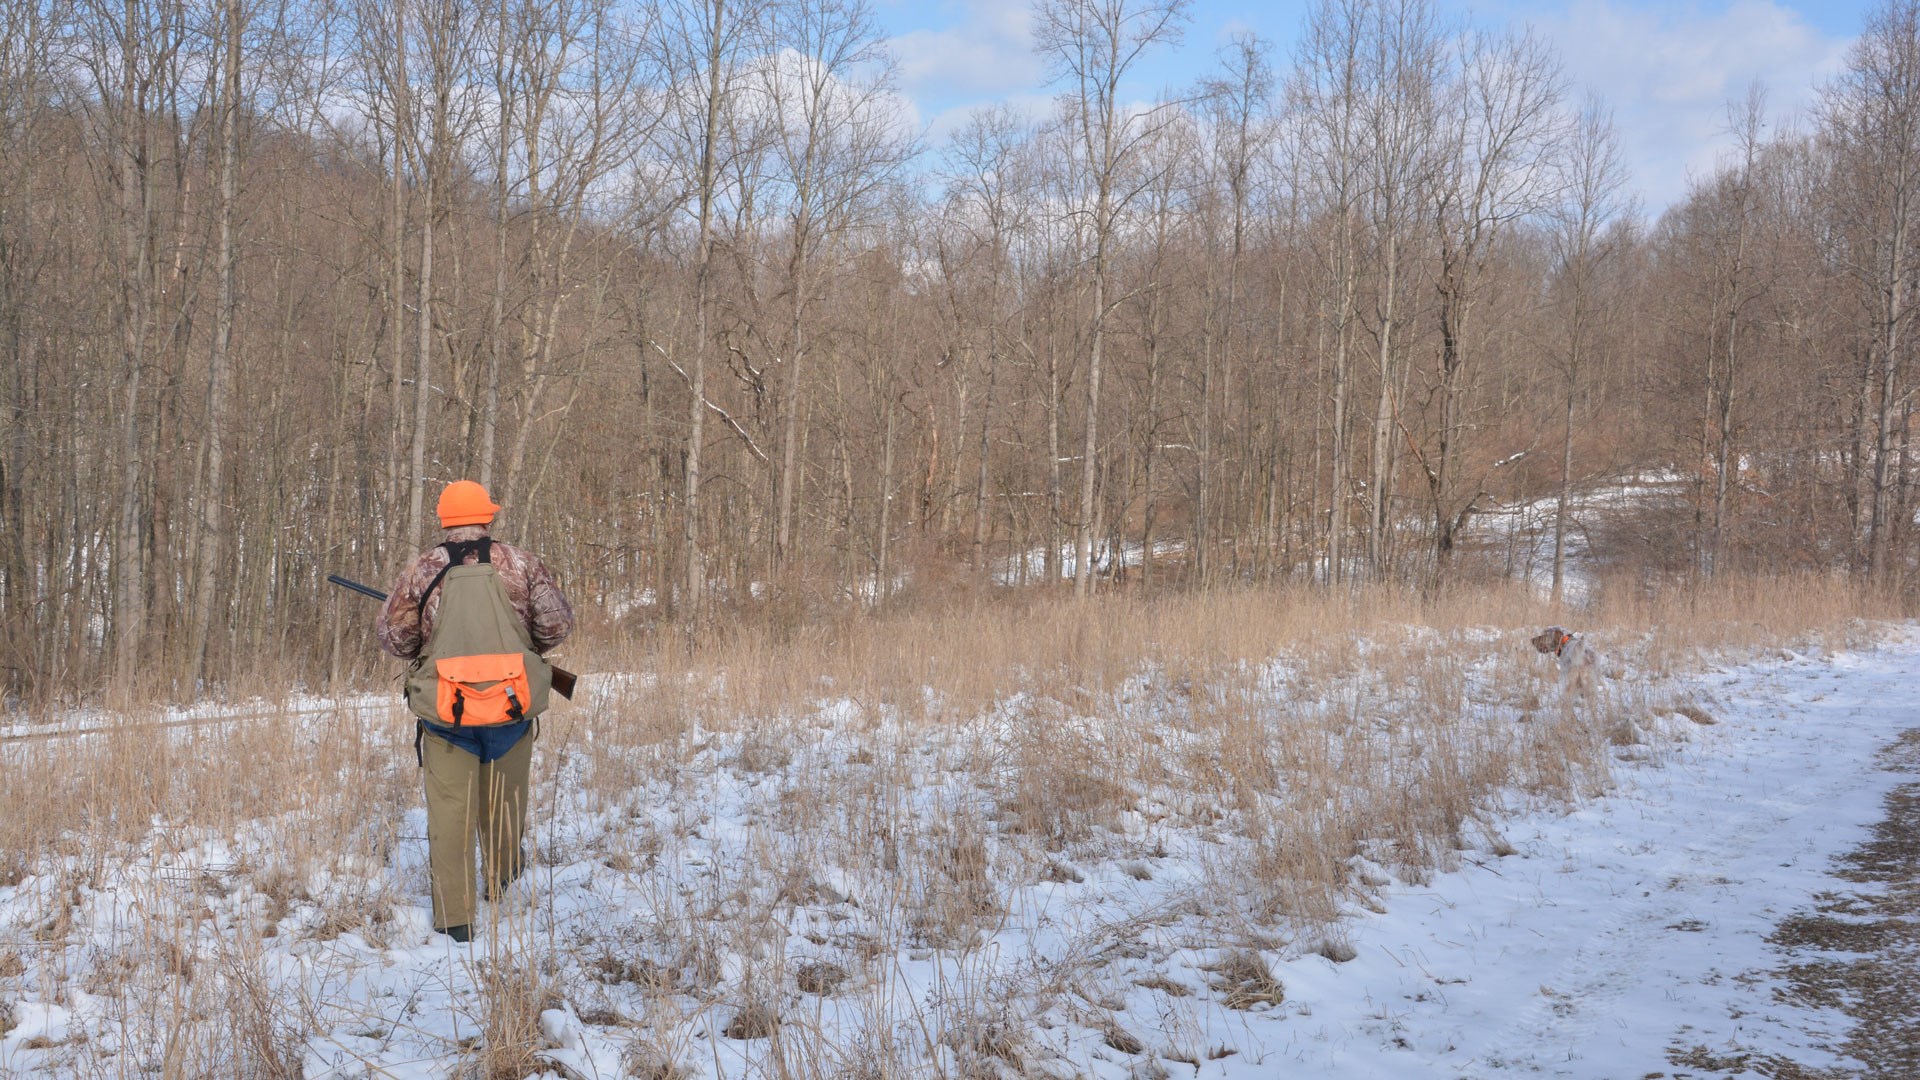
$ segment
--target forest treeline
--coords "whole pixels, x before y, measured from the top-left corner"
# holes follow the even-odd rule
[[[478,478],[506,508],[498,532],[545,555],[581,606],[612,618],[686,625],[757,605],[794,617],[948,587],[1197,587],[1257,579],[1439,582],[1513,574],[1515,508],[1535,510],[1541,571],[1559,592],[1568,543],[1676,577],[1795,567],[1857,574],[1896,590],[1912,571],[1911,329],[1920,243],[1920,2],[1888,0],[1805,118],[1783,124],[1759,87],[1726,107],[1735,150],[1656,218],[1634,205],[1608,108],[1572,87],[1551,47],[1525,30],[1471,30],[1432,0],[1320,0],[1288,55],[1245,37],[1221,50],[1212,76],[1149,101],[1127,95],[1138,66],[1183,30],[1182,0],[1034,0],[1034,33],[1056,97],[1043,115],[983,107],[948,138],[928,139],[895,89],[885,38],[862,0],[0,0],[0,663],[7,695],[35,699],[140,687],[181,697],[267,669],[331,678],[366,644],[358,601],[327,594],[328,571],[383,581],[434,535],[433,498],[448,479]],[[1589,492],[1636,473],[1664,495],[1611,540],[1581,516]]]

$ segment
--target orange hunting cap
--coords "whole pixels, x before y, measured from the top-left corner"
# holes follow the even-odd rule
[[[485,488],[475,481],[461,480],[446,485],[439,498],[437,509],[442,526],[446,528],[489,523],[500,507],[492,502]]]

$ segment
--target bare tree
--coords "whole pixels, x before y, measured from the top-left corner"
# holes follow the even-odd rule
[[[1422,210],[1439,150],[1440,73],[1444,68],[1444,41],[1430,0],[1386,0],[1372,7],[1360,29],[1363,85],[1360,121],[1368,139],[1365,207],[1372,236],[1372,316],[1366,327],[1373,337],[1377,381],[1368,489],[1368,564],[1376,578],[1388,570],[1395,480],[1404,344],[1397,339],[1407,318],[1405,307],[1408,270],[1424,224]]]
[[[1480,477],[1461,478],[1462,450],[1477,426],[1467,402],[1477,331],[1476,308],[1483,298],[1484,272],[1508,226],[1545,209],[1554,195],[1552,162],[1565,126],[1560,107],[1565,92],[1558,62],[1549,47],[1531,34],[1470,34],[1463,43],[1456,77],[1446,96],[1432,208],[1438,249],[1434,285],[1439,297],[1439,361],[1432,392],[1437,401],[1432,456],[1420,455],[1433,517],[1436,554],[1441,569],[1451,559],[1458,536],[1481,503]]]
[[[1863,457],[1866,489],[1864,532],[1868,575],[1880,582],[1892,577],[1892,543],[1899,529],[1894,508],[1899,476],[1895,468],[1902,411],[1905,337],[1914,313],[1914,231],[1920,211],[1920,1],[1888,0],[1870,15],[1864,32],[1850,50],[1847,69],[1824,90],[1824,125],[1840,158],[1847,186],[1835,203],[1849,247],[1842,255],[1859,284],[1870,330],[1869,358],[1861,377],[1862,426],[1870,442]]]
[[[793,0],[774,9],[774,34],[783,49],[765,66],[766,94],[774,113],[774,147],[786,184],[789,243],[786,261],[788,301],[777,491],[772,559],[776,567],[785,564],[792,554],[794,505],[798,473],[804,366],[809,350],[810,310],[818,292],[822,248],[832,243],[909,155],[913,144],[903,136],[892,108],[892,62],[880,47],[880,33],[864,0]]]
[[[546,393],[560,377],[556,355],[562,339],[562,313],[569,303],[583,303],[586,314],[603,311],[609,265],[599,260],[596,269],[576,267],[599,235],[595,202],[611,179],[630,167],[659,117],[636,106],[642,72],[633,32],[609,0],[544,0],[511,12],[510,61],[518,117],[502,133],[512,147],[504,158],[520,170],[512,185],[522,206],[520,235],[528,274],[518,366],[521,381],[512,415],[515,423],[501,489],[507,500],[529,499],[539,480],[526,481],[527,458],[537,430],[549,428],[543,461],[559,437],[585,382],[569,379],[568,396],[558,408],[551,407]],[[497,394],[490,347],[487,397],[491,406]]]
[[[1164,124],[1144,147],[1140,162],[1144,175],[1140,196],[1128,227],[1140,237],[1130,290],[1132,312],[1118,308],[1129,323],[1138,353],[1137,371],[1129,401],[1136,451],[1129,459],[1129,471],[1139,473],[1122,488],[1123,499],[1109,499],[1120,506],[1112,513],[1115,550],[1137,489],[1141,510],[1141,565],[1138,578],[1143,587],[1152,582],[1155,531],[1164,466],[1161,450],[1166,428],[1173,425],[1170,405],[1180,380],[1175,367],[1173,320],[1176,296],[1186,274],[1179,264],[1189,245],[1184,223],[1194,217],[1195,188],[1193,162],[1205,160],[1201,139],[1193,121]],[[1208,379],[1213,365],[1213,310],[1205,315],[1198,387],[1201,413],[1207,412]],[[1203,524],[1195,521],[1195,538],[1205,535]],[[1196,470],[1202,477],[1211,470],[1203,466]],[[1208,432],[1204,414],[1198,426]],[[1119,372],[1124,380],[1130,372],[1123,366]],[[1197,518],[1204,503],[1195,506]]]
[[[1032,185],[1031,132],[1014,110],[1003,106],[974,114],[946,150],[944,209],[966,250],[955,253],[953,275],[966,274],[974,284],[963,308],[971,323],[959,330],[965,352],[978,353],[986,371],[975,444],[976,468],[970,538],[972,566],[984,571],[993,497],[990,486],[996,396],[1004,357],[1020,335],[1009,324],[1017,321],[1015,247],[1031,216],[1030,190]]]
[[[434,379],[437,241],[459,181],[463,155],[483,116],[480,98],[472,89],[484,78],[478,61],[484,10],[469,0],[413,0],[387,5],[361,0],[358,16],[360,62],[374,117],[390,148],[389,237],[393,408],[398,433],[403,364],[407,350],[403,328],[411,321],[413,395],[404,481],[408,505],[402,535],[409,544],[421,536],[436,389]],[[411,189],[420,191],[417,253],[409,304],[405,251]]]
[[[52,611],[30,618],[46,569],[35,566],[28,511],[51,501],[29,488],[37,439],[30,420],[40,359],[26,308],[45,256],[37,255],[32,221],[43,192],[32,167],[41,150],[47,111],[43,103],[55,75],[54,47],[72,14],[64,0],[36,0],[0,5],[0,368],[7,372],[0,382],[0,528],[10,539],[0,547],[0,639],[0,686],[19,685],[25,673],[45,670],[47,642],[26,633],[30,624],[54,628],[59,620]]]
[[[1367,145],[1359,116],[1363,78],[1361,21],[1368,0],[1325,0],[1313,10],[1297,54],[1294,76],[1289,88],[1289,109],[1317,223],[1321,294],[1318,306],[1323,329],[1318,339],[1330,371],[1328,441],[1329,474],[1325,580],[1338,583],[1346,576],[1344,549],[1349,502],[1350,451],[1347,443],[1351,392],[1351,356],[1357,332],[1361,252],[1358,220],[1364,194]]]
[[[1215,398],[1219,391],[1217,370],[1234,371],[1241,342],[1234,337],[1241,315],[1242,290],[1258,158],[1267,151],[1272,135],[1268,114],[1274,83],[1265,44],[1252,35],[1238,35],[1222,53],[1222,72],[1204,84],[1205,123],[1211,137],[1210,160],[1224,195],[1224,217],[1217,232],[1209,227],[1209,241],[1226,249],[1224,269],[1216,259],[1205,259],[1207,300],[1198,383],[1197,459],[1193,533],[1195,574],[1202,585],[1211,580],[1214,518]]]
[[[1595,100],[1586,102],[1566,151],[1564,197],[1557,212],[1553,242],[1555,261],[1554,293],[1559,311],[1558,346],[1550,355],[1561,378],[1562,447],[1554,518],[1551,596],[1555,604],[1563,600],[1567,539],[1575,480],[1574,453],[1577,409],[1596,347],[1608,321],[1605,277],[1626,239],[1617,223],[1629,209],[1621,194],[1626,179],[1609,110]]]
[[[1725,560],[1726,532],[1731,474],[1736,471],[1735,412],[1741,398],[1747,309],[1765,292],[1765,284],[1755,281],[1754,261],[1749,249],[1754,240],[1759,198],[1757,173],[1765,123],[1765,91],[1757,83],[1751,87],[1744,102],[1728,104],[1729,129],[1736,139],[1738,161],[1714,194],[1713,263],[1713,291],[1706,315],[1708,321],[1702,383],[1705,400],[1702,414],[1701,457],[1705,467],[1698,472],[1703,486],[1711,476],[1712,494],[1695,500],[1700,509],[1711,508],[1705,543],[1700,544],[1700,568],[1708,577],[1722,570]]]
[[[1102,353],[1110,304],[1108,292],[1116,217],[1135,193],[1121,189],[1121,178],[1148,135],[1168,118],[1164,107],[1135,114],[1121,101],[1121,84],[1150,47],[1179,40],[1187,0],[1039,0],[1035,8],[1036,48],[1046,55],[1055,77],[1069,86],[1063,101],[1064,114],[1075,139],[1084,186],[1077,212],[1085,215],[1088,239],[1090,291],[1085,416],[1079,504],[1075,525],[1074,594],[1086,596],[1091,579],[1099,441],[1098,434]]]
[[[487,341],[487,363],[478,419],[481,432],[477,473],[481,485],[492,485],[500,403],[500,387],[508,297],[509,200],[512,189],[510,166],[516,105],[522,79],[515,60],[512,8],[507,0],[498,0],[490,16],[494,22],[493,73],[492,91],[496,110],[491,167],[494,238],[494,276]]]
[[[204,674],[216,592],[220,590],[220,552],[228,541],[225,508],[226,433],[232,408],[231,352],[238,301],[236,289],[236,215],[242,147],[241,116],[245,103],[242,93],[243,45],[251,14],[240,0],[223,0],[217,18],[215,39],[222,44],[219,66],[221,88],[216,100],[219,122],[216,278],[218,297],[208,367],[208,392],[205,419],[205,482],[199,498],[200,513],[196,522],[197,572],[188,652],[190,671],[187,686],[197,693]]]
[[[112,603],[106,624],[112,632],[115,686],[129,692],[151,645],[148,635],[154,592],[149,574],[154,526],[151,466],[161,449],[153,442],[160,430],[146,377],[159,355],[185,341],[180,331],[190,315],[193,293],[184,286],[196,266],[186,256],[185,214],[175,211],[171,236],[159,224],[169,209],[160,205],[163,166],[183,170],[190,130],[182,131],[179,119],[199,112],[188,98],[195,86],[185,73],[188,30],[176,5],[135,1],[122,4],[88,3],[77,10],[97,129],[104,135],[99,161],[100,174],[114,201],[115,244],[108,257],[115,280],[113,311],[119,366],[114,414],[118,427],[117,495],[111,551]],[[185,184],[173,186],[185,198]]]
[[[721,182],[724,170],[735,149],[725,140],[730,118],[749,86],[749,74],[742,61],[763,38],[765,10],[754,0],[662,0],[655,19],[655,59],[662,78],[666,119],[659,130],[655,165],[679,173],[684,199],[695,217],[692,241],[693,311],[689,340],[675,346],[673,363],[686,382],[690,395],[683,463],[682,535],[680,545],[682,604],[696,614],[701,610],[707,571],[701,540],[700,507],[705,417],[712,404],[707,400],[706,377],[711,338],[715,214],[724,195]]]

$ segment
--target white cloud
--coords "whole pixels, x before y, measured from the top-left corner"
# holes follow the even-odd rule
[[[1738,0],[1726,5],[1639,3],[1628,0],[1579,0],[1560,11],[1544,15],[1515,13],[1557,44],[1574,85],[1598,93],[1613,107],[1632,181],[1649,212],[1657,213],[1684,195],[1689,178],[1705,177],[1731,148],[1726,109],[1728,100],[1744,99],[1748,86],[1757,78],[1767,87],[1771,128],[1790,123],[1815,100],[1817,85],[1841,68],[1850,40],[1823,35],[1798,13],[1771,0]]]
[[[953,24],[939,29],[919,28],[891,38],[889,44],[899,61],[898,73],[903,91],[917,101],[947,103],[962,100],[1000,99],[1034,88],[1044,79],[1043,65],[1033,50],[1031,6],[1029,0],[977,0],[957,6],[961,15]]]

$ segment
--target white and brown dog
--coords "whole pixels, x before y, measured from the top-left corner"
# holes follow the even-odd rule
[[[1558,626],[1553,626],[1529,640],[1537,651],[1555,657],[1559,684],[1563,691],[1570,691],[1590,697],[1596,688],[1599,657],[1597,651],[1590,647],[1583,636],[1577,635]]]

